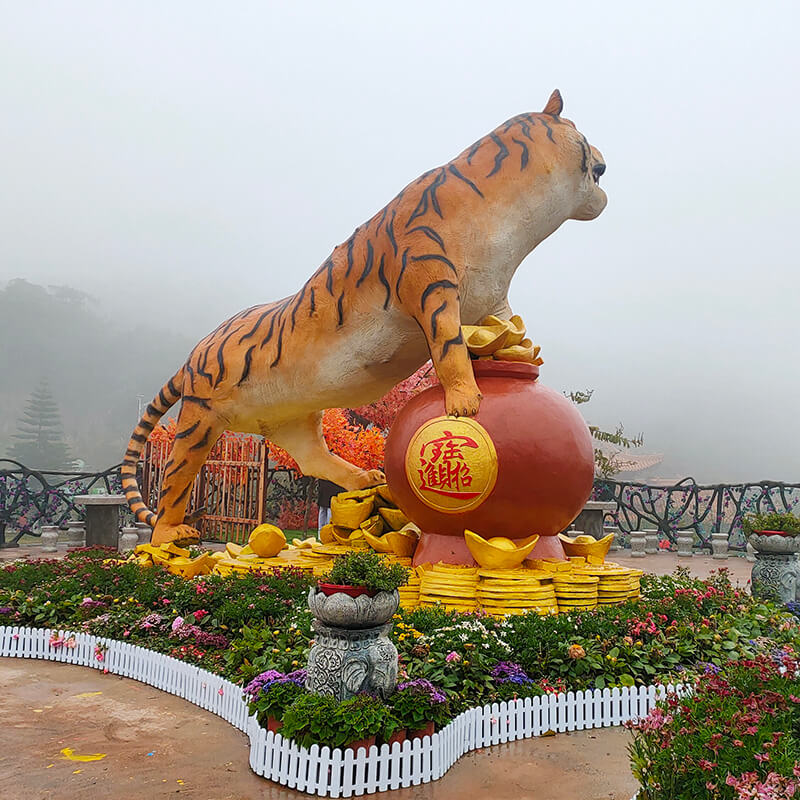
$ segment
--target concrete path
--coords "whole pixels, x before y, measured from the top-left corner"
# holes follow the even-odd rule
[[[135,681],[76,666],[40,661],[0,658],[0,798],[6,800],[136,800],[182,797],[198,800],[293,800],[308,797],[255,776],[249,769],[247,738],[222,720],[182,700]],[[455,798],[510,800],[629,800],[637,786],[630,774],[626,752],[627,734],[621,727],[526,740],[465,755],[439,782],[373,796],[392,800],[449,800]],[[72,760],[85,755],[103,755],[96,761]]]

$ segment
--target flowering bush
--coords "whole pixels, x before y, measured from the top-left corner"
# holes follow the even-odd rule
[[[425,727],[428,723],[432,722],[439,728],[448,722],[452,717],[446,695],[429,681],[422,678],[398,684],[396,691],[389,700],[389,705],[400,725],[411,731],[419,730]]]
[[[265,727],[269,718],[282,719],[286,711],[299,696],[304,693],[304,687],[307,675],[303,668],[287,674],[274,670],[269,670],[260,674],[244,687],[245,698],[248,702],[248,709],[251,714],[256,713],[259,722]]]
[[[711,667],[696,679],[693,694],[682,698],[671,694],[645,718],[628,726],[635,732],[630,748],[633,772],[642,785],[639,796],[642,800],[692,800],[703,797],[737,800],[745,798],[791,798],[798,789],[800,772],[800,666],[794,653],[788,649],[776,649],[771,654],[731,662],[722,669]]]

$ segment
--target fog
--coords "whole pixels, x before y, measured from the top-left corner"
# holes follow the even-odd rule
[[[145,325],[179,342],[196,341],[232,312],[295,292],[336,245],[422,171],[445,161],[514,113],[541,110],[553,88],[561,89],[568,117],[606,157],[608,208],[595,222],[569,222],[527,258],[512,284],[511,303],[543,351],[542,381],[561,390],[594,388],[594,398],[580,409],[591,422],[645,435],[645,451],[665,453],[657,474],[705,481],[800,480],[800,364],[800,272],[796,237],[800,210],[798,5],[788,2],[677,2],[672,4],[483,2],[328,3],[88,2],[61,4],[4,2],[0,32],[0,176],[0,282],[20,277],[41,285],[65,284],[90,293],[114,332]],[[168,379],[178,364],[167,346],[162,361],[147,370]],[[125,373],[130,352],[122,347],[110,369]],[[161,383],[144,381],[135,391],[151,396]],[[75,371],[91,353],[75,352]]]

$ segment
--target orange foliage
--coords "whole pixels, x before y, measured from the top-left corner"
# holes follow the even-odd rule
[[[351,463],[363,469],[382,469],[383,465],[386,433],[377,427],[363,428],[349,421],[346,412],[341,409],[327,409],[323,416],[323,435],[330,450]],[[270,443],[269,448],[270,458],[279,465],[290,468],[302,475],[293,458],[282,448]]]

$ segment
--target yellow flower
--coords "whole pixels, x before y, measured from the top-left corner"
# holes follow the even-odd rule
[[[280,631],[278,630],[274,630],[273,633],[274,636],[278,636],[280,633]]]
[[[586,654],[584,649],[581,645],[577,644],[571,644],[568,649],[568,653],[569,657],[575,660],[582,659]]]
[[[465,660],[461,663],[465,666],[469,666],[470,662],[469,660]]]
[[[286,651],[287,653],[291,651],[291,648],[290,647],[286,647],[285,649],[285,653]]]

